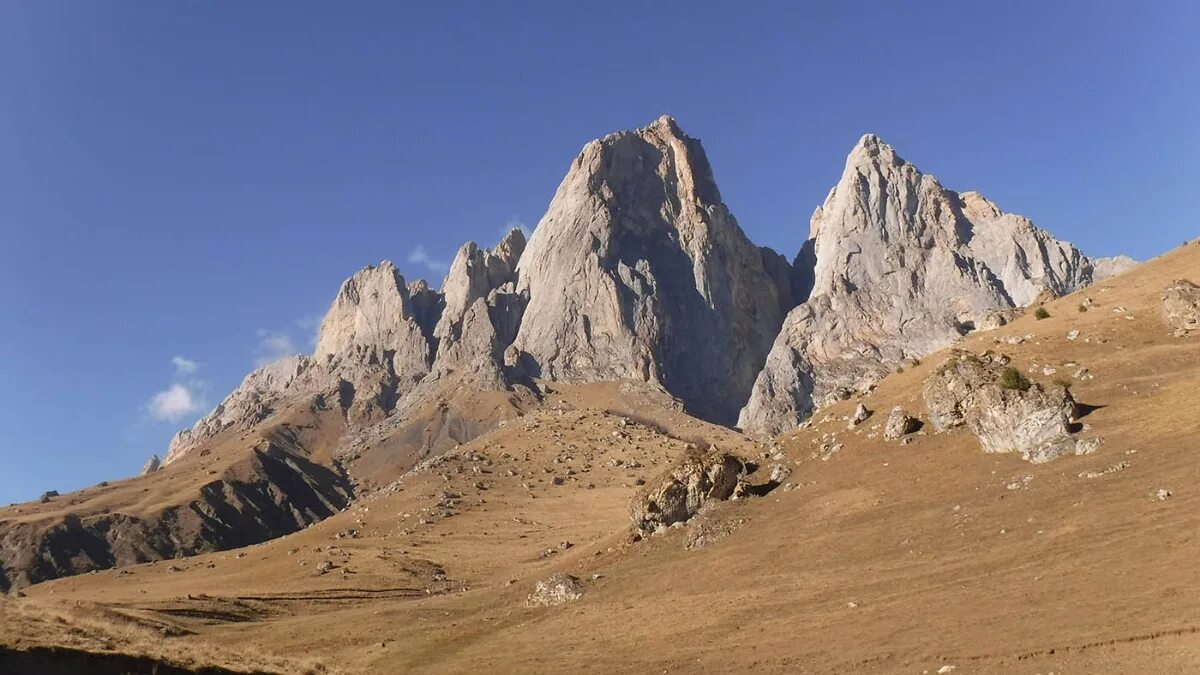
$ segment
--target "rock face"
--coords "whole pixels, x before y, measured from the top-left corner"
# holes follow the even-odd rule
[[[432,370],[435,378],[460,370],[469,374],[471,383],[486,389],[502,389],[506,383],[503,354],[515,338],[528,300],[528,293],[516,291],[517,265],[527,243],[521,229],[512,229],[492,251],[482,250],[473,242],[466,243],[459,251],[443,285],[444,309],[433,333],[437,343],[437,356]]]
[[[1162,299],[1164,318],[1169,327],[1177,331],[1185,331],[1200,330],[1200,287],[1186,280],[1177,280],[1164,290]]]
[[[780,297],[786,279],[779,261],[764,253],[747,239],[722,201],[700,142],[685,136],[673,120],[665,116],[643,130],[613,134],[585,146],[558,189],[518,265],[518,292],[528,292],[529,302],[515,342],[534,374],[548,379],[572,381],[635,379],[660,383],[684,402],[692,414],[732,424],[766,356],[790,299]]]
[[[915,168],[874,135],[864,136],[848,156],[843,176],[811,218],[810,241],[798,262],[810,251],[813,262],[811,295],[788,315],[739,419],[739,426],[752,434],[773,435],[793,428],[819,406],[870,386],[904,359],[919,357],[943,348],[977,326],[997,324],[993,310],[1029,305],[1045,290],[1059,296],[1087,285],[1093,280],[1094,264],[1072,245],[1055,239],[1022,216],[1005,213],[977,192],[955,193]]]
[[[978,438],[985,452],[1018,452],[1029,462],[1040,463],[1068,453],[1087,452],[1094,446],[1079,442],[1071,436],[1071,427],[1076,411],[1076,404],[1068,388],[1060,385],[1045,386],[1029,382],[1022,377],[1006,377],[1007,356],[979,356],[956,349],[947,360],[925,381],[924,394],[930,420],[936,430],[941,431],[966,424]]]
[[[652,532],[659,528],[690,519],[708,500],[725,500],[733,495],[747,470],[745,462],[732,454],[722,452],[713,448],[706,452],[690,454],[657,479],[649,483],[631,502],[631,517],[637,530],[641,532]]]

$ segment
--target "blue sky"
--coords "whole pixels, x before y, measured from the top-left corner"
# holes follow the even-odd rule
[[[1096,255],[1153,256],[1199,233],[1190,202],[1198,187],[1200,92],[1197,3],[703,3],[419,3],[437,8],[390,3],[10,1],[0,4],[0,459],[0,503],[127,475],[233,387],[255,363],[285,351],[304,350],[341,280],[364,265],[391,258],[410,277],[440,278],[444,264],[465,239],[491,245],[510,222],[535,225],[577,150],[591,138],[673,114],[687,132],[703,139],[725,200],[753,240],[793,256],[806,234],[809,215],[839,176],[844,157],[862,132],[877,132],[904,156],[954,189],[975,189]]]

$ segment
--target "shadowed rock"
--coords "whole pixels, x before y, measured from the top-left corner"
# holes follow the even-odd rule
[[[642,489],[631,502],[631,517],[637,530],[644,533],[691,519],[708,500],[724,500],[733,496],[747,471],[746,462],[734,455],[711,448],[707,451],[690,453],[676,465]]]

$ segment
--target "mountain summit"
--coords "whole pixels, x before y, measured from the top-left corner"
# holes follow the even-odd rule
[[[977,327],[995,310],[1027,306],[1045,292],[1058,296],[1091,284],[1096,264],[1075,247],[1048,234],[1024,217],[1004,212],[977,192],[956,193],[942,186],[935,177],[921,172],[875,135],[867,134],[851,149],[840,180],[811,217],[810,237],[802,253],[813,264],[811,292],[807,300],[789,314],[739,419],[739,426],[752,434],[769,435],[792,429],[822,404],[865,389],[907,359],[919,357],[946,346]]]
[[[657,382],[684,402],[690,411],[702,417],[732,424],[789,307],[787,286],[768,272],[765,253],[749,241],[722,200],[700,142],[685,135],[672,117],[663,116],[644,129],[613,134],[587,144],[576,158],[534,233],[518,269],[519,287],[531,297],[515,343],[539,378],[577,382],[629,379]]]

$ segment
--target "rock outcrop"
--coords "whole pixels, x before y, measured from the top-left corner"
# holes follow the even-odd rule
[[[157,454],[154,454],[146,461],[138,475],[146,475],[158,471],[161,467],[161,461]]]
[[[526,600],[526,605],[532,607],[542,607],[559,605],[581,598],[584,592],[584,586],[580,579],[572,575],[559,574],[536,582],[534,590]]]
[[[1087,285],[1093,280],[1094,264],[1075,247],[1055,239],[1022,216],[1006,213],[976,192],[955,193],[915,168],[874,135],[864,136],[848,156],[842,178],[811,218],[810,242],[796,262],[812,261],[812,287],[808,299],[789,313],[739,418],[739,426],[753,434],[772,435],[794,428],[818,407],[867,388],[905,359],[916,358],[943,348],[978,326],[998,323],[994,310],[1029,305],[1045,290],[1059,296]]]
[[[688,520],[708,501],[729,499],[733,495],[747,472],[746,462],[734,455],[712,448],[708,451],[691,453],[657,479],[651,482],[636,495],[631,504],[631,517],[637,531],[645,533]]]
[[[526,246],[526,241],[521,229],[512,229],[495,248],[487,252],[471,241],[460,248],[443,285],[444,310],[434,332],[437,343],[437,356],[432,369],[435,378],[457,371],[466,373],[470,382],[483,389],[502,389],[507,383],[502,355],[515,338],[528,300],[528,293],[516,291],[517,265]]]
[[[1200,287],[1189,281],[1180,279],[1175,281],[1164,290],[1162,295],[1163,315],[1165,320],[1169,327],[1178,332],[1200,330]]]
[[[884,427],[884,438],[888,440],[896,440],[901,438],[906,435],[917,431],[921,425],[920,421],[906,412],[899,406],[895,406],[891,411]]]
[[[942,431],[965,424],[978,438],[985,452],[1018,452],[1026,460],[1038,464],[1065,454],[1089,452],[1094,445],[1077,441],[1072,435],[1072,425],[1076,412],[1076,404],[1068,388],[1061,385],[1043,385],[1030,382],[1008,365],[1008,358],[1000,355],[977,355],[955,349],[949,357],[926,381],[923,390],[930,420],[935,430]]]
[[[518,263],[518,292],[528,292],[529,301],[515,344],[534,374],[551,380],[586,381],[633,379],[658,382],[680,398],[694,415],[732,424],[778,331],[788,299],[779,299],[785,281],[781,266],[748,240],[722,201],[700,142],[684,135],[673,119],[664,116],[643,130],[613,134],[587,144],[572,165]]]

